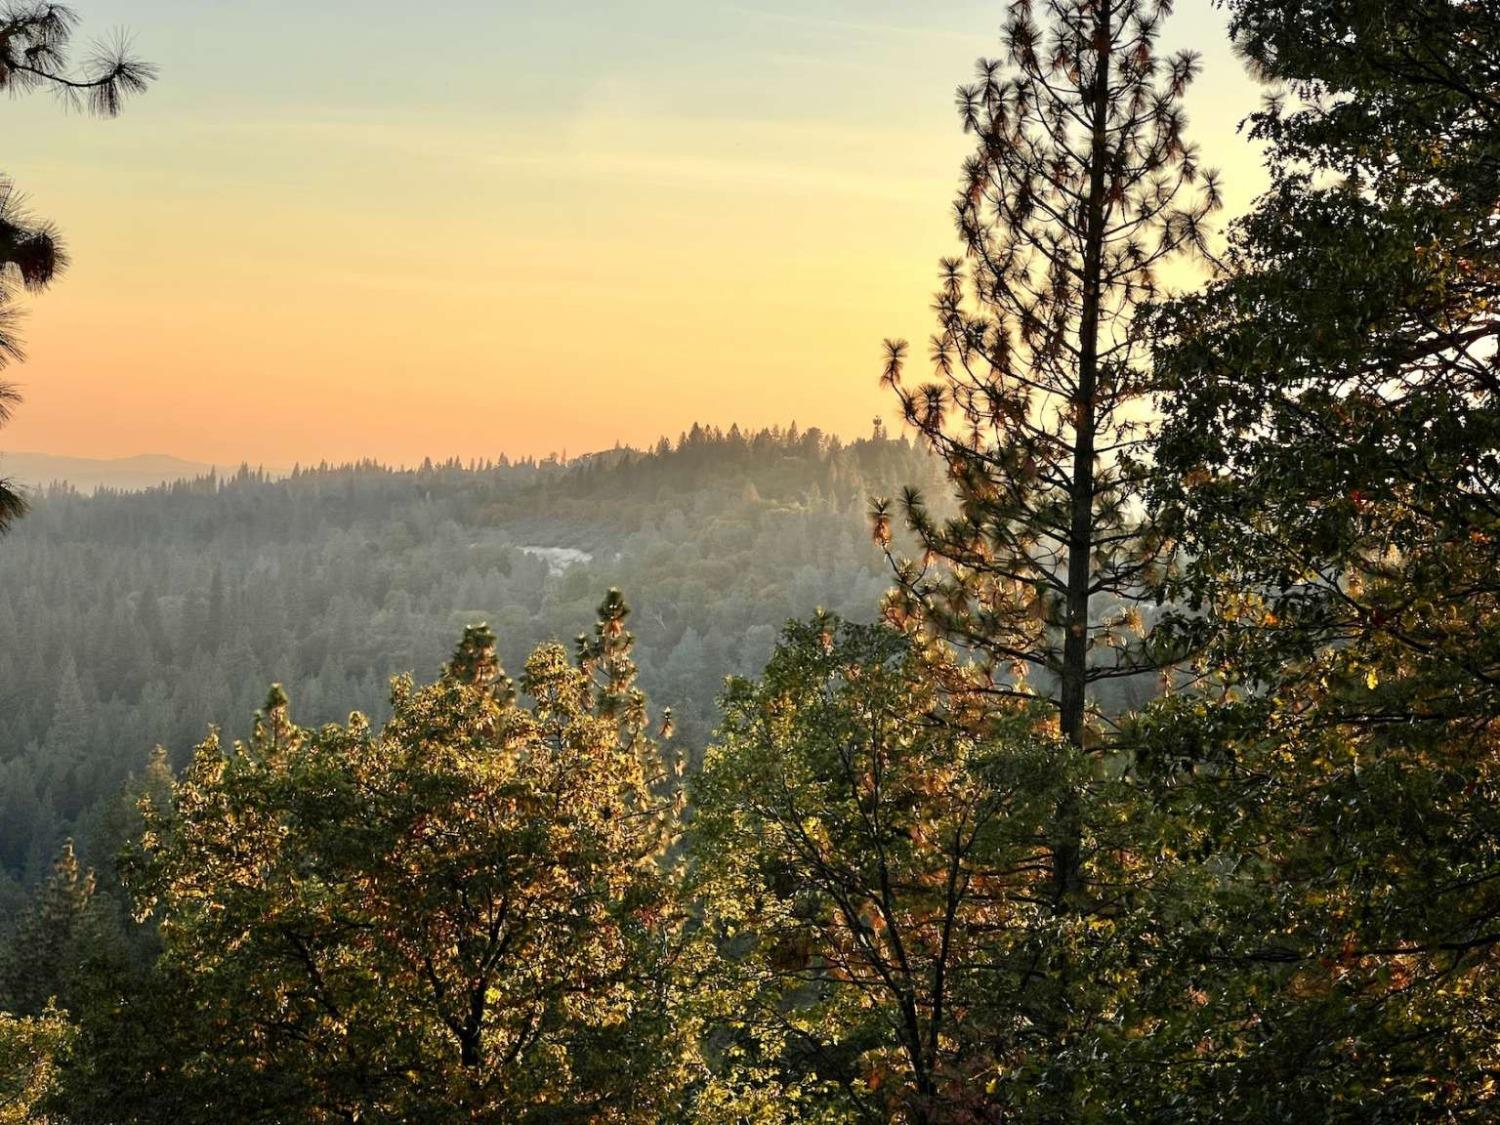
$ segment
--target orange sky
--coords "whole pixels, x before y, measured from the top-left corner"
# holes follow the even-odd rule
[[[584,451],[676,433],[695,420],[756,426],[791,421],[857,435],[891,405],[877,384],[882,337],[926,338],[936,259],[955,250],[947,209],[966,143],[955,122],[951,91],[994,46],[1005,4],[951,0],[746,0],[745,5],[680,1],[432,0],[449,42],[414,40],[394,0],[260,0],[249,6],[186,0],[78,0],[90,27],[131,26],[139,52],[162,65],[160,84],[113,122],[64,115],[44,97],[8,104],[4,170],[66,235],[76,264],[53,290],[29,304],[28,363],[9,372],[27,396],[0,447],[105,458],[155,451],[225,464],[243,460],[275,466],[366,456],[392,460]],[[1190,101],[1194,136],[1227,177],[1231,210],[1241,209],[1265,181],[1235,125],[1261,96],[1226,48],[1222,15],[1205,0],[1184,0],[1165,43],[1202,50],[1207,70]]]

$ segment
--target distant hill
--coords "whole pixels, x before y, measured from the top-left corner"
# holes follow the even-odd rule
[[[656,709],[673,708],[676,745],[694,762],[710,742],[726,674],[758,674],[786,621],[823,607],[861,621],[876,617],[891,571],[869,533],[869,500],[914,486],[938,500],[945,494],[945,466],[908,441],[879,436],[845,443],[813,430],[740,431],[695,426],[677,441],[571,459],[424,462],[419,468],[391,468],[368,462],[268,473],[246,470],[146,489],[126,489],[120,467],[159,476],[205,474],[210,467],[162,457],[111,463],[3,458],[0,471],[114,486],[98,495],[45,489],[0,543],[0,934],[17,908],[19,889],[44,876],[64,839],[73,837],[87,865],[106,870],[117,847],[107,833],[122,785],[161,744],[179,769],[213,723],[228,740],[245,735],[272,682],[286,686],[297,720],[314,727],[360,710],[378,723],[388,712],[390,676],[409,671],[431,680],[468,624],[485,620],[496,630],[504,664],[517,676],[535,645],[589,631],[606,590],[619,586],[629,599],[642,687]]]
[[[147,454],[115,459],[73,457],[31,452],[0,452],[0,475],[35,490],[43,489],[54,484],[67,484],[87,494],[102,488],[124,491],[138,491],[177,481],[201,477],[214,470],[215,466],[160,454]]]

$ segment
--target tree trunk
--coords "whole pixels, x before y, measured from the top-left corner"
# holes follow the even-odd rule
[[[1110,55],[1113,35],[1108,4],[1100,8],[1097,29],[1098,57],[1092,107],[1090,177],[1085,219],[1085,244],[1079,336],[1080,356],[1076,392],[1071,404],[1075,414],[1070,529],[1069,527],[1066,621],[1060,697],[1060,725],[1063,736],[1076,748],[1084,748],[1087,703],[1090,588],[1092,584],[1096,424],[1100,318],[1107,182]],[[1081,835],[1076,798],[1069,796],[1060,806],[1053,860],[1054,897],[1059,909],[1067,909],[1078,893],[1081,881]]]

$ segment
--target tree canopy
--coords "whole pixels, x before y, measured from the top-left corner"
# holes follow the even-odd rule
[[[658,1121],[669,1111],[691,1053],[672,1028],[670,967],[680,921],[663,864],[671,811],[659,754],[639,727],[640,709],[620,704],[630,644],[616,629],[623,607],[612,597],[601,623],[609,670],[574,664],[558,645],[537,648],[516,690],[500,667],[488,629],[471,627],[436,685],[419,689],[406,678],[393,685],[392,717],[377,733],[362,716],[314,731],[293,724],[285,694],[274,688],[249,740],[227,751],[215,737],[203,742],[175,787],[170,808],[148,820],[137,882],[142,908],[159,912],[166,960],[180,969],[212,1037],[181,1076],[237,1089],[235,1116],[242,1120],[469,1121]],[[220,1099],[207,1120],[226,1112]]]

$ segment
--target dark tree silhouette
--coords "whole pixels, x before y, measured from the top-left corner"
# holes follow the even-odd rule
[[[925,561],[893,560],[899,582],[887,612],[900,625],[945,636],[990,658],[996,673],[996,691],[1028,693],[1027,672],[1039,673],[1059,712],[1061,733],[1076,749],[1084,750],[1092,683],[1138,673],[1147,665],[1134,604],[1154,594],[1167,546],[1140,518],[1141,464],[1152,390],[1142,356],[1146,324],[1134,313],[1159,293],[1158,267],[1181,252],[1202,247],[1204,221],[1219,205],[1217,182],[1184,139],[1183,94],[1199,68],[1193,54],[1159,58],[1154,45],[1171,5],[1163,0],[1048,0],[1046,4],[1016,3],[1005,28],[1005,60],[981,60],[978,81],[958,92],[964,127],[978,138],[954,212],[966,255],[945,261],[932,352],[938,379],[914,390],[901,383],[908,345],[889,341],[885,378],[899,394],[907,419],[947,463],[960,507],[955,519],[938,521],[914,489],[904,496],[905,514],[925,550]],[[1056,874],[1059,902],[1077,891],[1077,849],[1060,839]],[[889,505],[877,504],[876,538],[889,543]]]
[[[14,95],[49,89],[68,107],[111,117],[118,114],[127,96],[144,90],[154,75],[154,67],[133,57],[123,36],[97,45],[75,66],[71,48],[79,19],[71,8],[60,4],[10,3],[0,7],[0,89]],[[14,304],[17,288],[37,292],[46,289],[67,262],[57,231],[49,224],[30,217],[12,183],[0,173],[0,367],[22,356],[16,329],[18,314]],[[9,483],[0,479],[0,532],[25,511],[25,501]],[[13,385],[0,381],[0,425],[7,421],[18,396]]]

